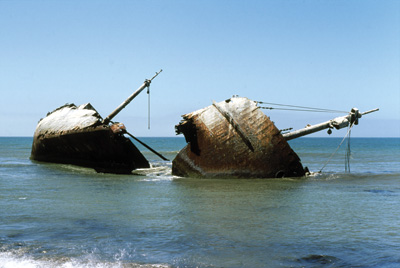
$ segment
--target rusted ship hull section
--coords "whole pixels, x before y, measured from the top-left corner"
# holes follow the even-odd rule
[[[99,172],[125,174],[129,174],[133,169],[150,167],[149,163],[131,141],[123,135],[124,131],[117,125],[110,125],[102,123],[102,119],[95,109],[89,104],[83,105],[78,107],[72,104],[68,104],[61,107],[50,113],[43,119],[39,123],[35,132],[31,155],[31,159],[39,161],[70,164],[92,168]]]
[[[184,115],[182,121],[176,127],[177,134],[183,133],[188,143],[177,155],[172,164],[172,173],[177,176],[214,177],[234,176],[241,177],[258,177],[263,178],[286,177],[298,177],[306,174],[298,156],[291,148],[280,132],[265,114],[260,111],[255,102],[245,98],[234,97],[225,101],[217,103],[200,110]]]

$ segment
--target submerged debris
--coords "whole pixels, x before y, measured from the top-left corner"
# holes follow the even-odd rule
[[[309,172],[307,168],[303,168],[300,159],[286,141],[326,129],[330,135],[332,128],[340,129],[349,126],[349,132],[353,126],[358,124],[359,118],[366,114],[380,110],[375,109],[361,113],[355,107],[345,116],[339,117],[313,126],[309,125],[306,128],[289,132],[283,132],[292,129],[278,130],[274,124],[259,108],[274,109],[270,107],[260,107],[256,105],[263,102],[257,102],[241,97],[235,96],[231,98],[191,113],[183,115],[183,120],[175,127],[177,135],[183,133],[188,144],[178,154],[172,163],[172,174],[179,176],[215,176],[222,177],[227,176],[273,178],[278,177],[300,177]],[[333,110],[287,105],[275,104],[281,106],[289,106],[289,110],[300,110],[297,108],[304,108],[308,111],[338,112]]]
[[[39,161],[58,163],[71,164],[93,168],[98,172],[102,172],[124,174],[131,174],[132,170],[140,168],[150,168],[149,163],[129,138],[124,136],[125,133],[135,139],[138,139],[128,132],[123,124],[110,121],[141,92],[146,88],[149,89],[150,83],[162,70],[160,70],[150,80],[146,79],[143,84],[108,116],[103,120],[99,114],[89,103],[79,106],[72,104],[67,104],[58,108],[39,121],[35,132],[32,146],[31,159]]]
[[[257,106],[255,102],[243,97],[234,97],[225,101],[219,102],[198,111],[183,115],[183,119],[176,127],[176,134],[184,134],[188,145],[181,150],[173,161],[172,166],[172,175],[185,176],[228,176],[269,178],[280,177],[298,177],[306,174],[298,156],[291,148],[280,132],[273,123]]]
[[[70,164],[93,168],[98,172],[117,173],[130,173],[133,169],[150,167],[149,163],[132,142],[123,135],[122,124],[118,123],[111,125],[101,123],[102,118],[89,103],[78,107],[73,104],[64,105],[50,113],[39,122],[35,132],[31,155],[31,159],[39,161]]]

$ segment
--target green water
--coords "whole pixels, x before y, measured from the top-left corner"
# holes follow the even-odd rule
[[[148,151],[143,151],[153,165],[153,169],[136,171],[136,175],[99,174],[89,169],[66,165],[37,163],[29,160],[31,138],[0,138],[0,267],[400,267],[400,139],[352,139],[351,173],[344,173],[344,151],[339,151],[321,174],[299,179],[213,179],[179,178],[171,175],[171,162],[159,160]],[[335,139],[300,139],[290,144],[313,172],[321,168],[341,140]],[[143,140],[171,160],[186,143],[181,138],[148,138]]]

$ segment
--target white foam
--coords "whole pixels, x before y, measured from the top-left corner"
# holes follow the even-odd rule
[[[100,268],[122,268],[126,267],[135,268],[169,268],[170,266],[166,264],[143,264],[128,262],[117,261],[115,262],[109,262],[96,260],[91,256],[82,257],[82,259],[73,259],[62,257],[52,260],[51,258],[39,259],[24,255],[13,253],[15,252],[0,252],[0,268],[54,268],[58,267],[65,268],[93,268],[91,267]]]
[[[140,180],[145,181],[171,181],[177,177],[172,175],[171,172],[171,167],[163,165],[161,166],[152,166],[151,168],[145,169],[137,169],[132,172],[133,174],[138,175],[144,176],[146,177]]]

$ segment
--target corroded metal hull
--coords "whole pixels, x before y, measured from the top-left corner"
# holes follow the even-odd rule
[[[31,159],[39,161],[70,164],[93,168],[99,172],[125,174],[129,174],[133,170],[139,168],[146,168],[150,167],[149,163],[132,142],[123,135],[123,131],[117,127],[102,123],[100,115],[97,112],[90,104],[82,105],[78,107],[72,104],[63,106],[48,114],[46,118],[42,119],[39,123],[36,129],[32,146]]]
[[[298,177],[306,174],[298,156],[291,148],[280,132],[265,114],[260,111],[255,102],[245,98],[234,97],[225,101],[217,103],[200,110],[184,115],[181,123],[176,126],[177,134],[183,133],[188,143],[177,155],[172,164],[172,174],[180,176],[210,177],[214,176],[219,177],[229,176],[266,178],[283,177]]]

